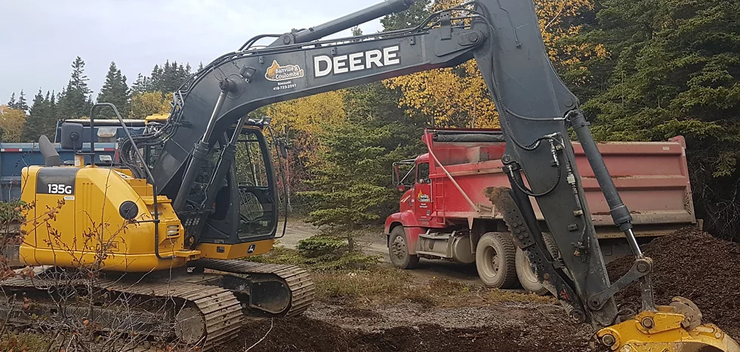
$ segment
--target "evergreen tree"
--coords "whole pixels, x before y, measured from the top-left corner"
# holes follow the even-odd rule
[[[398,30],[413,27],[418,25],[431,14],[430,7],[432,0],[418,0],[408,10],[386,16],[380,21],[385,31]]]
[[[41,135],[47,135],[51,140],[54,136],[56,123],[56,104],[53,95],[47,92],[45,97],[40,89],[35,96],[32,105],[29,110],[29,115],[23,127],[21,139],[26,142],[36,142]]]
[[[336,234],[346,237],[352,248],[353,231],[363,225],[383,219],[398,208],[398,196],[389,174],[393,162],[415,157],[425,150],[421,140],[425,119],[416,119],[409,116],[399,107],[400,91],[389,88],[379,82],[348,88],[344,97],[344,110],[347,116],[346,122],[329,126],[319,137],[321,145],[319,163],[314,163],[310,169],[311,177],[306,182],[311,190],[299,193],[300,199],[310,209],[309,220],[316,225],[329,225]],[[387,16],[382,20],[385,30],[408,28],[419,23],[428,15],[430,0],[416,2],[410,10],[403,13]],[[351,30],[354,36],[361,35],[362,31],[357,26]]]
[[[20,93],[19,98],[16,104],[15,108],[24,112],[25,113],[28,111],[29,107],[26,100],[24,90],[21,90]]]
[[[8,107],[14,109],[22,111],[26,113],[29,107],[28,106],[25,98],[25,94],[23,90],[21,90],[20,93],[18,100],[16,100],[15,92],[13,92],[9,101],[7,104]]]
[[[338,235],[347,239],[352,248],[354,230],[366,224],[380,221],[398,208],[398,196],[389,173],[393,162],[414,157],[425,151],[420,139],[423,129],[423,121],[412,119],[398,106],[399,92],[387,88],[381,83],[377,82],[348,89],[344,97],[344,110],[348,116],[346,122],[328,126],[326,131],[320,135],[321,144],[326,146],[318,150],[320,162],[311,166],[311,177],[306,181],[311,191],[299,192],[300,200],[310,209],[309,220],[316,225],[327,225]]]
[[[106,80],[98,96],[97,102],[101,103],[104,102],[114,104],[122,116],[127,116],[129,107],[129,89],[126,82],[126,77],[122,74],[121,70],[116,67],[115,62],[111,62],[108,72],[106,76]],[[111,118],[115,117],[114,112],[110,109],[102,109],[100,112],[100,116]]]
[[[7,104],[8,107],[15,109],[17,104],[15,96],[15,92],[13,92],[10,99]]]
[[[740,202],[735,198],[740,190],[740,172],[737,166],[740,154],[740,38],[740,3],[721,0],[690,1],[686,0],[604,0],[593,28],[582,36],[588,41],[603,43],[610,54],[609,60],[589,60],[587,66],[592,76],[590,90],[594,96],[583,105],[587,115],[596,121],[593,131],[597,138],[609,140],[661,140],[682,134],[687,140],[687,154],[697,216],[704,219],[709,230],[724,237],[740,240]]]
[[[150,78],[139,73],[136,80],[131,87],[131,96],[151,91],[150,82]]]
[[[88,86],[87,81],[89,80],[84,71],[85,62],[78,56],[72,63],[72,74],[69,82],[66,88],[59,97],[58,103],[60,107],[61,118],[77,118],[89,115],[90,109],[92,105],[91,98],[91,91]]]
[[[193,76],[192,69],[190,64],[183,65],[176,62],[170,63],[168,59],[163,66],[155,65],[151,72],[150,76],[146,76],[139,74],[136,81],[132,87],[132,95],[137,95],[146,92],[153,92],[158,91],[165,94],[174,92],[184,83]]]

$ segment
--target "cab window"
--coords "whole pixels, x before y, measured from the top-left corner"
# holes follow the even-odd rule
[[[417,176],[416,181],[417,183],[422,184],[430,183],[429,174],[429,163],[419,163],[416,168],[417,172]]]

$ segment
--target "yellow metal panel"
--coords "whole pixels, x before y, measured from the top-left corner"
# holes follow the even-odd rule
[[[639,314],[633,318],[619,324],[599,330],[597,335],[601,341],[609,341],[612,350],[623,352],[687,352],[710,351],[712,347],[717,351],[732,352],[740,352],[740,347],[734,340],[713,324],[707,324],[701,325],[689,331],[682,327],[680,322],[684,320],[684,315],[673,312],[670,306],[658,306],[658,312],[645,311]],[[649,322],[650,329],[646,329],[645,321]]]
[[[224,259],[232,259],[241,258],[249,256],[263,254],[271,250],[274,243],[273,239],[231,245],[219,244],[205,243],[198,245],[197,249],[201,251],[201,258]],[[249,247],[253,248],[251,252]]]
[[[151,122],[164,122],[168,119],[169,115],[170,114],[152,114],[154,115],[150,115],[145,118],[145,124],[147,124]]]
[[[102,269],[106,271],[127,272],[147,272],[175,268],[185,266],[187,261],[197,258],[187,258],[179,257],[169,260],[160,260],[153,253],[140,255],[128,254],[121,255],[117,254],[110,254],[102,263]],[[92,266],[96,259],[96,253],[79,251],[73,252],[57,249],[34,248],[29,246],[21,246],[19,253],[21,260],[28,265],[55,265],[67,267],[78,267],[77,263],[84,263]],[[170,251],[161,251],[162,256],[176,255],[177,253]]]
[[[104,270],[121,271],[149,271],[184,266],[187,260],[196,259],[197,252],[184,252],[184,231],[167,197],[158,198],[159,228],[159,250],[162,257],[176,256],[176,259],[159,259],[155,254],[155,225],[153,221],[152,196],[142,196],[139,192],[151,187],[140,181],[132,182],[127,176],[109,168],[91,167],[79,168],[74,179],[74,195],[36,194],[38,173],[41,167],[34,166],[23,169],[22,199],[30,203],[35,201],[36,205],[29,213],[28,219],[37,219],[26,224],[22,228],[27,234],[20,249],[21,259],[29,265],[53,265],[70,267],[101,264]],[[126,201],[133,202],[139,209],[134,223],[122,218],[118,208]],[[61,171],[62,167],[52,169]]]

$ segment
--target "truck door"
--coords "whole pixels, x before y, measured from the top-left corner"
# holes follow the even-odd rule
[[[414,189],[414,211],[418,220],[426,225],[430,221],[433,210],[431,187],[431,181],[429,175],[429,162],[422,162],[417,165],[416,170],[416,177]]]

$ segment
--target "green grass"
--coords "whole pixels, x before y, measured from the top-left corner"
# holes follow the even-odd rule
[[[384,268],[380,269],[376,268],[371,270],[322,272],[316,273],[313,276],[316,286],[316,293],[317,299],[324,300],[339,299],[347,299],[359,302],[377,302],[390,303],[388,299],[402,294],[409,291],[410,287],[409,282],[410,276],[407,272],[397,269]]]
[[[506,302],[539,303],[554,303],[555,301],[552,297],[546,296],[540,296],[524,292],[484,288],[480,285],[469,284],[454,280],[434,277],[425,284],[414,287],[412,291],[406,293],[404,297],[414,303],[418,303],[426,307],[438,306],[443,307],[478,306],[496,304]]]
[[[490,305],[506,302],[539,303],[552,303],[557,302],[551,297],[545,297],[522,292],[488,289],[481,286],[444,278],[433,278],[424,283],[414,282],[411,272],[392,268],[380,267],[380,257],[367,255],[358,252],[332,251],[327,249],[340,248],[334,243],[320,239],[303,246],[303,250],[296,250],[277,247],[265,254],[247,258],[247,260],[264,263],[301,265],[311,271],[316,287],[316,299],[329,301],[346,300],[350,302],[372,304],[392,304],[408,301],[428,307],[449,307]]]
[[[333,246],[333,244],[325,248],[309,247],[309,249],[299,250],[289,249],[279,246],[274,247],[270,252],[261,255],[244,258],[247,260],[262,263],[298,265],[316,271],[360,270],[368,270],[376,267],[380,262],[380,256],[374,256],[355,251],[351,252],[341,248]]]

